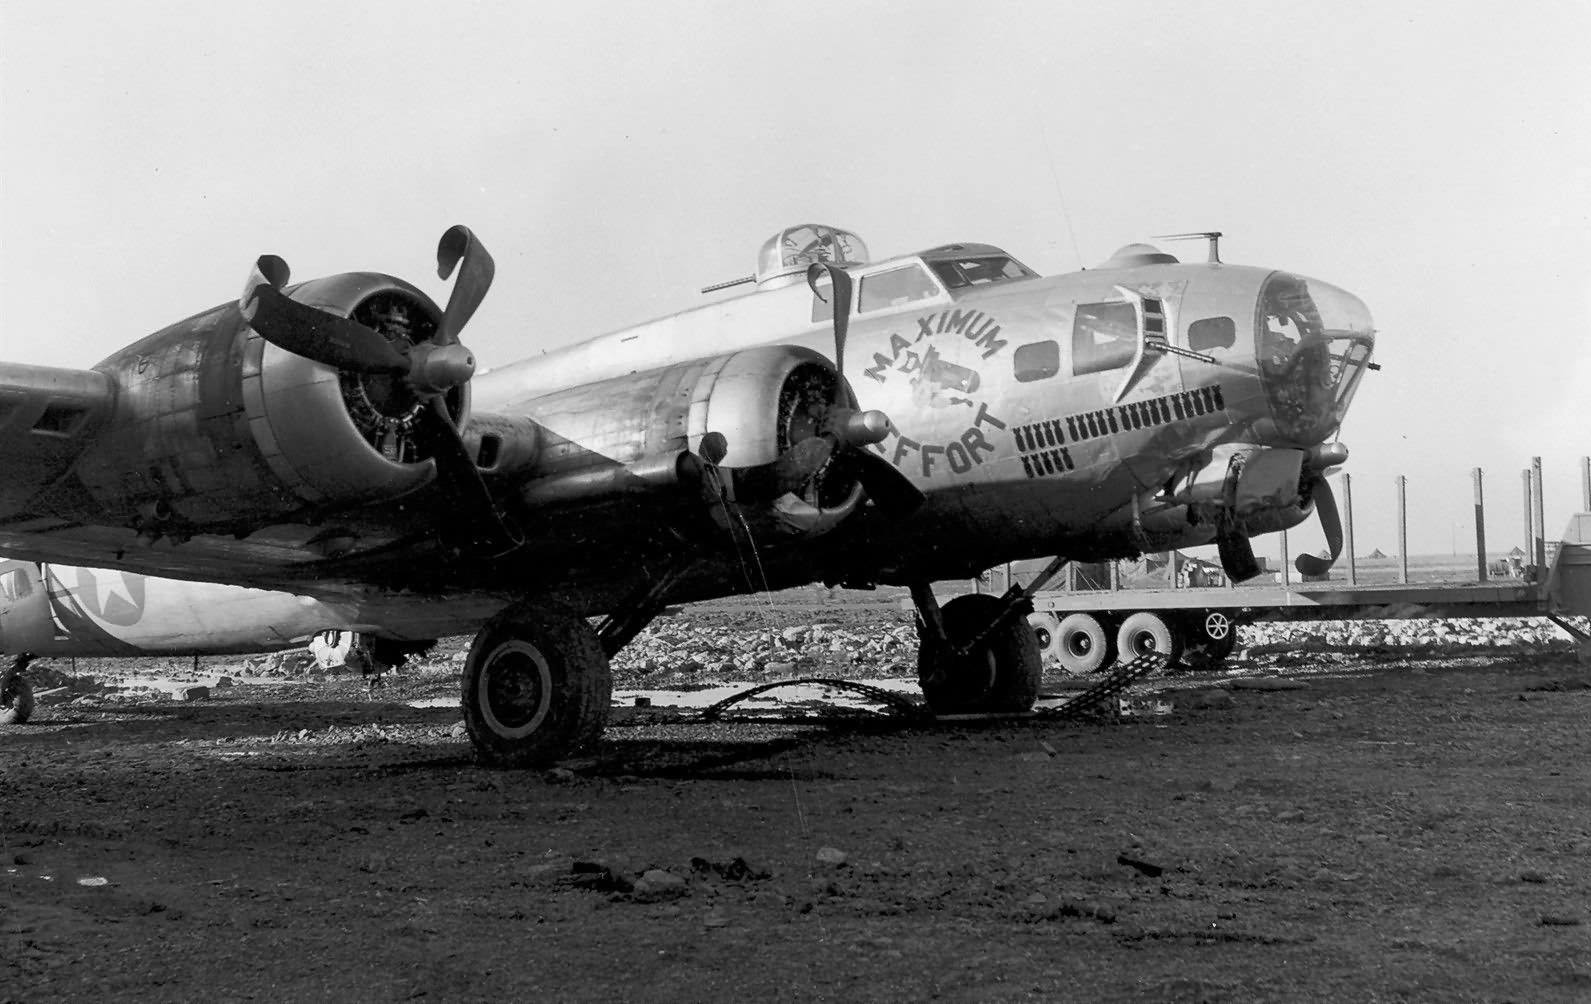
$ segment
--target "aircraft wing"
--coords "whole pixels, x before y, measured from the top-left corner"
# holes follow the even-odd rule
[[[737,533],[793,548],[851,518],[870,494],[885,507],[910,508],[921,494],[867,448],[888,433],[884,415],[857,411],[843,378],[823,353],[799,344],[728,346],[718,356],[661,358],[650,368],[584,380],[578,370],[525,395],[486,395],[493,411],[471,409],[474,361],[457,336],[491,281],[492,262],[467,230],[454,227],[438,247],[439,274],[460,271],[445,309],[402,279],[376,273],[348,273],[288,286],[287,264],[269,255],[260,257],[240,297],[151,334],[86,371],[0,364],[0,553],[28,559],[293,591],[330,599],[366,590],[615,596],[664,569],[720,560],[736,568]]]
[[[59,481],[102,426],[114,403],[114,389],[107,375],[95,371],[0,363],[0,471],[0,511],[10,511],[21,507]]]

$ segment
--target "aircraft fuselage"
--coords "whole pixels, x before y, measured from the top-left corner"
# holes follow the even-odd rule
[[[1307,450],[1335,433],[1374,342],[1368,312],[1356,298],[1330,285],[1263,268],[1221,264],[1181,264],[1165,255],[1120,256],[1099,269],[1042,278],[1013,263],[1002,280],[951,289],[942,274],[958,260],[1009,260],[999,249],[984,245],[954,245],[851,269],[859,289],[845,352],[845,371],[861,408],[881,410],[894,422],[889,437],[872,448],[923,490],[927,504],[909,519],[916,542],[893,563],[886,553],[900,542],[870,510],[857,516],[877,546],[866,560],[900,565],[902,575],[947,579],[1002,561],[1063,551],[1139,496],[1147,497],[1227,443]],[[598,404],[546,415],[537,403],[560,388],[658,369],[681,361],[773,343],[795,344],[832,357],[829,305],[800,282],[712,303],[477,376],[472,389],[477,412],[529,414],[551,430],[623,463],[639,459],[640,445],[630,430],[605,428]],[[694,450],[708,429],[706,416],[678,401],[678,444]],[[1119,544],[1085,546],[1090,556],[1139,551],[1126,537]],[[874,281],[907,295],[885,301],[868,295]],[[1300,328],[1307,317],[1318,329],[1309,338]],[[730,442],[725,464],[736,463],[736,443]]]

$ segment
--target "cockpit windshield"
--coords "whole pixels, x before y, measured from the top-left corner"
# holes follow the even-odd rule
[[[934,261],[930,266],[946,287],[953,290],[968,287],[1022,279],[1036,278],[1037,274],[1012,258],[1004,255],[991,255]]]

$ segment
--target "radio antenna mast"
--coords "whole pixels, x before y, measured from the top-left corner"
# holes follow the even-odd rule
[[[1161,235],[1153,235],[1155,239],[1183,240],[1203,238],[1208,242],[1208,263],[1221,263],[1219,252],[1219,241],[1223,234],[1217,231],[1208,231]]]

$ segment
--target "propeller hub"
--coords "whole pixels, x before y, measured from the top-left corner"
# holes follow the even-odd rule
[[[410,352],[411,366],[408,379],[410,386],[421,395],[440,393],[467,382],[473,374],[475,367],[474,355],[460,343],[449,344],[422,343],[414,347]]]
[[[1347,461],[1349,454],[1347,446],[1340,442],[1330,442],[1317,445],[1306,452],[1305,466],[1314,471],[1325,471],[1331,468],[1339,467]]]
[[[892,427],[890,420],[884,412],[876,410],[858,412],[847,408],[833,421],[833,431],[840,444],[847,448],[859,448],[882,442],[890,434]]]

